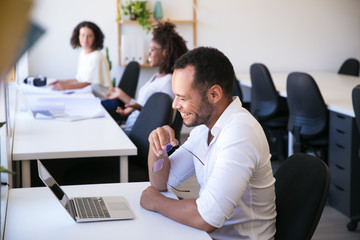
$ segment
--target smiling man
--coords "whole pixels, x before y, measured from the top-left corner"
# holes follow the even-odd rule
[[[172,87],[175,97],[172,108],[179,110],[186,126],[195,126],[186,142],[169,157],[165,154],[169,147],[178,145],[178,141],[174,136],[174,131],[168,126],[159,127],[151,133],[149,137],[150,146],[148,159],[149,171],[151,186],[143,191],[140,202],[141,206],[149,210],[158,212],[165,216],[183,224],[207,231],[215,239],[274,239],[276,219],[274,180],[270,160],[269,147],[264,133],[260,125],[247,110],[243,108],[239,99],[232,97],[232,91],[233,81],[235,77],[233,67],[228,58],[215,48],[200,47],[191,51],[179,58],[175,64],[172,80]],[[200,186],[199,199],[176,200],[167,198],[159,192],[178,185],[195,173]]]

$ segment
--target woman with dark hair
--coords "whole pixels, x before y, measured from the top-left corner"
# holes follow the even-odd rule
[[[97,84],[108,87],[112,86],[111,83],[109,69],[109,64],[104,54],[100,51],[103,47],[104,35],[98,26],[91,22],[84,21],[80,23],[74,28],[70,42],[71,46],[75,49],[78,48],[82,48],[78,61],[77,73],[74,79],[57,80],[52,83],[54,90],[62,90],[83,88],[91,84]]]
[[[126,133],[130,131],[138,116],[140,111],[152,94],[158,92],[162,92],[166,93],[173,98],[174,96],[171,85],[171,81],[173,70],[173,66],[176,60],[182,55],[187,52],[186,42],[175,30],[175,25],[168,22],[158,23],[152,31],[153,37],[151,41],[148,56],[148,61],[151,67],[158,67],[158,72],[153,75],[148,82],[143,85],[139,91],[137,100],[130,98],[121,88],[111,88],[112,92],[106,94],[108,99],[120,99],[125,104],[125,108],[117,107],[116,112],[123,116],[128,116],[125,126],[122,127]]]

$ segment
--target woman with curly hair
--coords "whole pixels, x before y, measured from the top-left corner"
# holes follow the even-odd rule
[[[137,100],[133,99],[129,96],[120,88],[111,88],[112,92],[107,94],[107,99],[120,99],[125,104],[125,108],[117,107],[116,112],[123,116],[128,116],[126,123],[122,128],[128,133],[134,124],[142,108],[151,95],[157,92],[163,92],[174,98],[174,95],[172,91],[171,81],[173,70],[173,66],[176,60],[182,55],[187,52],[186,42],[175,30],[175,25],[168,22],[158,23],[152,31],[153,37],[151,41],[148,56],[148,61],[151,67],[158,67],[158,72],[153,75],[148,82],[143,85],[139,91]]]
[[[91,22],[84,21],[80,23],[74,28],[70,42],[71,46],[75,49],[78,48],[82,48],[79,57],[76,77],[72,79],[61,80],[57,80],[52,83],[54,90],[62,90],[83,88],[91,84],[97,84],[108,87],[112,86],[111,83],[109,69],[109,64],[104,54],[100,51],[103,47],[104,35],[98,26]]]

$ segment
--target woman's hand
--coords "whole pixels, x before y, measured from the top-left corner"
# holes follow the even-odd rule
[[[69,84],[60,80],[56,80],[56,81],[50,84],[50,85],[54,86],[51,88],[54,90],[65,90],[69,88],[66,88],[70,85]]]
[[[52,89],[55,90],[63,90],[75,88],[74,86],[76,86],[73,84],[78,84],[79,82],[75,79],[67,79],[63,80],[55,80],[48,85],[53,86]]]
[[[117,107],[116,112],[122,116],[127,116],[131,114],[135,109],[130,107],[128,107],[124,109],[120,107]]]
[[[135,102],[136,103],[130,104],[125,104],[126,109],[127,108],[131,108],[141,111],[143,107],[144,106],[142,106],[139,104]]]
[[[122,90],[119,88],[115,88],[113,87],[109,89],[109,92],[106,92],[105,95],[107,98],[108,99],[118,99],[120,96]]]

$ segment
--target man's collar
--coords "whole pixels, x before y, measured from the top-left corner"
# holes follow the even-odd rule
[[[239,97],[233,97],[233,100],[224,111],[220,116],[210,131],[213,136],[216,137],[221,131],[228,121],[230,120],[231,116],[234,112],[238,112],[241,109],[242,105],[240,100]]]

